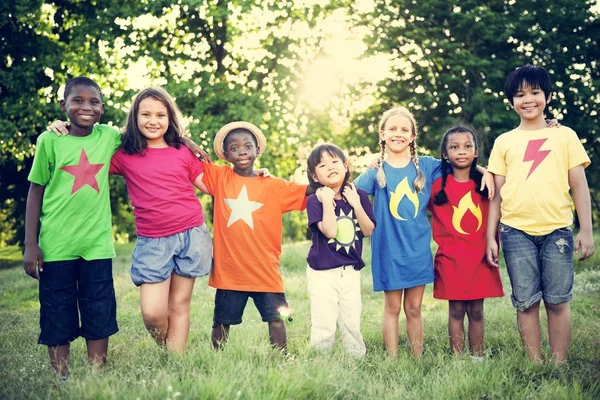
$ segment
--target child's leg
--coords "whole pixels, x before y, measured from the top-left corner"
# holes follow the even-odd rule
[[[382,325],[382,333],[384,341],[384,345],[389,355],[393,357],[397,357],[398,347],[398,327],[399,315],[401,310],[403,291],[401,290],[397,290],[395,291],[385,291],[384,300],[384,311]]]
[[[146,327],[154,339],[159,345],[166,346],[166,342],[169,325],[168,324],[168,312],[170,285],[171,277],[161,283],[143,283],[140,287],[140,306],[143,320]]]
[[[311,305],[311,322],[310,345],[316,348],[323,349],[331,349],[334,342],[337,321],[339,313],[339,298],[337,286],[341,269],[317,271],[307,265],[307,287]]]
[[[407,333],[411,347],[412,355],[416,358],[421,358],[423,351],[423,324],[421,314],[421,308],[425,285],[421,285],[416,287],[405,289],[404,310],[407,320]]]
[[[211,337],[212,343],[215,350],[221,349],[227,341],[229,334],[230,329],[230,325],[219,324],[215,323],[213,325]]]
[[[68,376],[69,372],[68,365],[69,361],[70,349],[70,343],[65,345],[56,346],[54,347],[48,346],[48,352],[52,369],[58,376],[63,377]]]
[[[91,365],[101,367],[106,363],[108,349],[109,337],[118,331],[116,316],[116,301],[113,280],[111,259],[87,260],[82,259],[78,260],[79,269],[78,300],[81,317],[81,336],[86,339],[88,359]]]
[[[553,362],[559,364],[563,364],[567,359],[569,346],[571,335],[571,316],[570,305],[568,302],[560,304],[551,304],[544,302],[547,314],[548,333]]]
[[[484,307],[484,299],[478,299],[476,300],[471,300],[466,302],[468,318],[468,328],[469,346],[471,355],[479,357],[483,355],[484,345],[484,319],[483,315]]]
[[[362,357],[366,355],[366,349],[363,337],[360,331],[362,302],[361,301],[361,288],[360,273],[351,266],[345,268],[342,272],[339,300],[339,323],[344,346],[349,353],[355,356]]]
[[[96,340],[86,339],[87,351],[89,363],[94,366],[102,367],[107,361],[107,357],[109,338],[105,338]]]
[[[467,301],[457,301],[449,300],[449,315],[448,326],[450,345],[451,351],[455,354],[463,354],[465,342],[464,319],[467,307]]]
[[[281,320],[274,321],[268,322],[270,343],[275,348],[279,350],[286,350],[287,346],[286,327],[285,322]]]
[[[529,359],[536,363],[542,363],[541,352],[540,325],[539,312],[539,301],[524,311],[517,310],[517,321],[522,342],[525,347]]]
[[[168,305],[168,331],[166,341],[167,347],[169,351],[173,351],[182,354],[185,350],[188,338],[190,325],[190,305],[193,288],[195,282],[195,278],[187,278],[173,273],[171,277]]]

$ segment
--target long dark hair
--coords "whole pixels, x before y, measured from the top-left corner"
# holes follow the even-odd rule
[[[323,153],[328,153],[333,158],[339,158],[347,167],[347,158],[343,151],[338,146],[328,143],[315,146],[308,157],[307,164],[307,176],[309,181],[309,185],[315,189],[325,186],[314,180],[312,175],[315,173],[317,165],[321,162]],[[350,168],[348,167],[342,184],[340,190],[340,194],[344,200],[346,200],[343,194],[343,190],[347,184],[351,174],[350,172]]]
[[[477,138],[473,130],[463,125],[457,125],[447,130],[442,137],[440,148],[442,157],[441,161],[442,183],[441,190],[434,196],[434,203],[437,207],[448,202],[448,199],[445,190],[448,175],[451,171],[451,165],[445,157],[447,154],[446,145],[447,147],[448,138],[455,133],[466,133],[471,134],[476,151],[478,151],[478,145]],[[482,191],[480,188],[483,175],[477,170],[477,161],[478,157],[474,157],[473,161],[470,167],[469,176],[475,183],[477,192],[483,197],[487,197],[488,193],[486,188]]]
[[[145,99],[151,97],[161,102],[167,109],[169,121],[169,125],[164,137],[165,142],[170,146],[178,148],[183,144],[182,136],[185,132],[182,121],[183,119],[181,113],[174,100],[168,92],[159,87],[149,87],[139,92],[135,97],[127,118],[122,140],[122,148],[128,154],[141,154],[146,150],[147,146],[146,138],[143,136],[138,127],[137,119],[140,103]]]

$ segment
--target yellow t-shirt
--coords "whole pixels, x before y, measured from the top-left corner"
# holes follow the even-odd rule
[[[569,192],[568,170],[579,165],[586,167],[590,164],[590,160],[576,133],[571,129],[565,126],[557,128],[548,128],[532,131],[515,129],[499,136],[496,140],[490,156],[488,170],[492,173],[506,177],[506,181],[501,190],[501,223],[523,231],[528,234],[538,236],[546,235],[557,229],[569,226],[573,223],[572,202]]]

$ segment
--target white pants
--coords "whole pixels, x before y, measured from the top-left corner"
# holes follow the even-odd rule
[[[311,304],[311,346],[321,349],[330,349],[333,345],[336,328],[336,322],[339,323],[344,348],[352,355],[360,357],[366,355],[366,349],[360,329],[361,317],[361,290],[360,273],[351,266],[322,271],[317,271],[307,266],[307,279],[308,293]]]

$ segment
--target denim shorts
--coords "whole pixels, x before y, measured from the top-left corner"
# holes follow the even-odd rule
[[[138,236],[132,256],[131,279],[136,286],[146,283],[159,283],[168,279],[173,273],[188,278],[196,278],[210,274],[212,267],[212,240],[207,227],[203,225],[169,236],[157,238]]]
[[[278,308],[288,306],[284,293],[252,292],[228,290],[217,289],[215,296],[215,305],[214,312],[213,327],[218,324],[227,325],[236,325],[242,323],[242,316],[249,297],[253,298],[255,305],[261,316],[263,322],[271,322],[279,320],[282,318],[281,314]]]
[[[524,311],[541,300],[549,304],[560,304],[571,301],[574,277],[573,252],[573,232],[570,226],[558,229],[545,236],[531,236],[524,232],[500,223],[500,237],[506,264],[512,288],[512,304],[520,311]]]
[[[68,344],[79,336],[92,340],[104,339],[118,332],[118,328],[116,316],[116,302],[112,272],[112,259],[105,259],[88,261],[80,258],[76,260],[45,262],[40,273],[39,290],[40,312],[40,324],[41,332],[37,343],[53,347]]]

